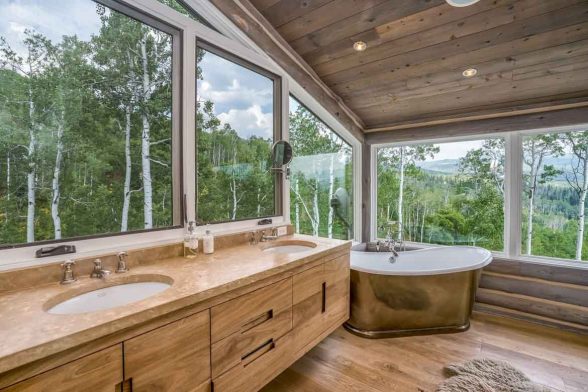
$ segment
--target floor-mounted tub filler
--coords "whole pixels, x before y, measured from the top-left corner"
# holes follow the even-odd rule
[[[421,334],[456,332],[467,330],[482,269],[493,260],[490,251],[477,247],[462,247],[458,246],[431,248],[402,252],[395,258],[388,252],[368,252],[365,243],[353,247],[351,254],[351,317],[345,325],[346,329],[358,335],[370,338],[383,338]]]

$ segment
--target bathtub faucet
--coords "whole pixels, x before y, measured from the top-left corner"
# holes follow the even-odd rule
[[[398,257],[399,257],[399,253],[393,248],[390,248],[390,252],[393,254],[389,257],[388,261],[391,263],[395,263],[396,262]]]

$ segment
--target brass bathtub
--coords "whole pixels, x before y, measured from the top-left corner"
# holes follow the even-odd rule
[[[369,338],[384,338],[424,334],[457,332],[467,330],[481,273],[482,267],[457,272],[411,275],[392,275],[393,271],[387,271],[386,274],[362,271],[354,268],[352,255],[351,286],[351,315],[344,328],[355,334]],[[403,257],[413,252],[400,253],[399,261]]]

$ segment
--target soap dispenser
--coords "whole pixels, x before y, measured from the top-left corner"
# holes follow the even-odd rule
[[[199,244],[195,228],[195,223],[192,221],[190,221],[188,227],[187,232],[184,237],[184,244],[183,249],[184,253],[184,257],[189,258],[195,258],[197,255]]]
[[[214,251],[214,238],[208,225],[207,224],[207,228],[203,237],[203,252],[206,254],[212,254]]]

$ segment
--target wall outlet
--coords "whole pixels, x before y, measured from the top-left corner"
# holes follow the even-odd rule
[[[287,228],[286,226],[282,226],[277,228],[277,234],[278,236],[282,236],[287,235]]]

